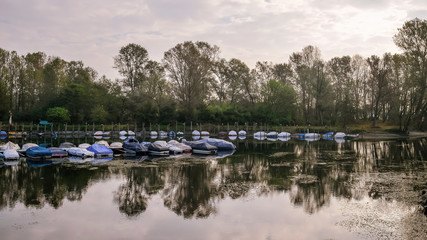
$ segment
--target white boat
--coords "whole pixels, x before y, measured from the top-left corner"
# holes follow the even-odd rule
[[[316,133],[306,133],[304,136],[305,139],[320,139],[320,134]]]
[[[192,136],[200,136],[200,132],[197,130],[193,130],[192,132]]]
[[[86,143],[81,143],[83,144],[79,144],[78,147],[84,149],[86,149],[91,146],[90,144]]]
[[[94,134],[94,136],[101,136],[102,137],[103,136],[103,132],[101,131],[96,131]]]
[[[23,145],[21,150],[24,151],[25,151],[30,148],[33,147],[39,146],[37,144],[33,143],[27,143]]]
[[[278,135],[278,137],[283,138],[289,137],[292,135],[288,132],[280,132]]]
[[[232,130],[228,132],[228,136],[237,136],[237,132],[233,130]]]
[[[288,137],[278,137],[278,140],[281,141],[288,141],[292,138]]]
[[[185,134],[181,131],[178,131],[177,134],[177,136],[183,136]]]
[[[175,140],[170,140],[168,143],[168,144],[176,147],[180,149],[184,153],[190,153],[192,152],[192,148],[189,146],[185,144],[179,142]]]
[[[238,132],[239,137],[240,136],[246,136],[247,133],[245,132],[247,131],[241,130]]]
[[[183,153],[183,150],[180,148],[176,146],[170,144],[165,141],[155,141],[154,143],[159,145],[163,147],[167,147],[169,149],[169,153],[172,154],[179,154]]]
[[[121,136],[123,136],[127,135],[127,132],[123,130],[119,132],[120,137]]]
[[[126,133],[130,136],[135,136],[135,132],[134,132],[130,130]]]
[[[201,131],[201,136],[208,136],[211,134],[207,131]]]
[[[151,131],[150,134],[150,136],[156,136],[157,138],[158,134],[156,131]]]
[[[8,142],[5,144],[1,146],[1,150],[6,150],[10,149],[19,150],[20,148],[21,147],[17,144],[13,143],[9,141],[10,142]]]
[[[109,145],[107,141],[103,140],[95,142],[95,144],[107,146],[105,147],[109,147]]]
[[[66,149],[69,154],[70,155],[80,157],[82,158],[91,157],[93,158],[95,156],[94,152],[89,151],[86,149],[84,149],[76,147],[74,147]]]
[[[334,137],[335,138],[345,138],[346,136],[346,134],[342,132],[337,132]]]
[[[18,150],[12,149],[8,149],[3,152],[4,158],[6,161],[10,161],[19,160],[20,156],[18,152],[16,151]]]
[[[254,137],[266,137],[267,135],[265,132],[261,131],[257,132],[254,134]]]

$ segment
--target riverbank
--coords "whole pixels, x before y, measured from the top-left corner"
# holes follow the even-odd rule
[[[407,134],[403,134],[391,133],[383,131],[375,131],[373,132],[364,132],[359,134],[355,139],[356,140],[388,140],[403,139],[407,139],[422,138],[427,137],[427,132],[416,131],[412,131]]]

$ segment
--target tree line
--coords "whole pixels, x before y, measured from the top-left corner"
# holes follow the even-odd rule
[[[122,77],[113,80],[98,74],[93,68],[86,66],[80,61],[65,61],[59,57],[47,56],[42,52],[31,53],[21,56],[14,51],[0,50],[0,120],[7,121],[11,111],[14,120],[23,121],[45,120],[74,123],[89,122],[101,123],[112,122],[148,122],[164,124],[189,121],[216,123],[235,122],[261,122],[271,124],[300,124],[345,126],[361,120],[371,121],[374,126],[380,121],[398,125],[401,131],[412,129],[426,129],[427,101],[427,21],[416,18],[404,23],[393,38],[394,42],[403,52],[397,54],[385,53],[381,56],[372,55],[366,58],[359,55],[335,57],[327,61],[322,59],[320,49],[314,46],[306,46],[301,51],[292,53],[287,62],[279,63],[259,61],[252,70],[242,61],[236,58],[226,59],[220,57],[220,48],[205,42],[182,42],[165,52],[161,62],[151,60],[146,49],[138,44],[131,43],[121,48],[114,60],[114,66]]]

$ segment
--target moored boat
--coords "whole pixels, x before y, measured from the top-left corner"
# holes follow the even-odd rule
[[[213,146],[217,147],[218,150],[221,151],[235,150],[236,148],[236,146],[232,143],[222,139],[208,138],[207,139],[203,139],[198,141],[199,142],[205,142]]]
[[[233,130],[232,130],[228,132],[228,136],[237,136],[237,132]]]
[[[279,138],[282,138],[291,137],[291,133],[287,132],[280,132],[278,135]]]
[[[138,140],[132,137],[130,137],[123,142],[123,147],[124,151],[128,154],[135,155],[139,155],[148,154],[148,150],[147,147],[146,147],[141,144],[140,144]]]
[[[197,154],[208,155],[217,154],[218,150],[219,149],[215,146],[213,146],[206,142],[194,141],[187,141],[183,140],[183,143],[190,146],[192,148],[192,152],[193,154]]]
[[[86,149],[92,145],[88,143],[81,143],[83,144],[79,144],[78,147],[84,149]]]
[[[192,152],[192,148],[189,146],[185,144],[179,142],[175,140],[170,140],[168,143],[168,144],[176,147],[182,150],[182,153],[190,153]]]
[[[6,161],[10,161],[19,160],[20,156],[18,152],[16,151],[18,150],[12,149],[6,149],[6,151],[5,149],[3,153],[4,157],[5,162]]]
[[[50,159],[52,156],[52,152],[48,149],[44,147],[34,146],[35,147],[31,147],[26,150],[26,155],[27,157],[35,160],[36,159],[44,160],[46,159]]]
[[[244,130],[240,130],[238,133],[239,136],[246,136],[247,132]]]
[[[121,154],[125,152],[123,148],[123,143],[119,142],[114,142],[110,144],[109,148],[116,154]]]
[[[169,150],[168,148],[155,143],[151,143],[146,145],[147,149],[148,147],[148,154],[154,156],[169,156]]]
[[[93,144],[86,150],[93,152],[95,157],[98,158],[108,157],[112,157],[113,155],[113,150],[104,145],[97,144]]]
[[[1,146],[1,150],[9,150],[7,149],[19,150],[20,148],[20,146],[19,145],[9,141],[10,142],[8,142],[5,144]]]
[[[68,152],[66,150],[56,147],[49,147],[48,149],[50,150],[52,154],[52,158],[59,158],[66,157],[68,156]]]
[[[274,131],[269,132],[267,134],[267,138],[272,139],[273,138],[277,138],[278,137],[278,133]]]
[[[92,157],[92,158],[96,155],[93,152],[89,151],[86,149],[75,147],[71,147],[73,148],[68,148],[66,149],[69,155],[75,156],[83,158]]]

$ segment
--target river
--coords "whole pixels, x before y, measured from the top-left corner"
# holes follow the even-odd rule
[[[113,160],[101,162],[77,162],[66,159],[42,164],[30,162],[23,158],[18,162],[0,165],[0,239],[235,239],[425,239],[427,220],[421,212],[417,202],[422,188],[427,188],[427,138],[410,140],[374,141],[350,141],[340,142],[323,140],[310,142],[297,140],[281,141],[234,140],[238,150],[232,155],[203,157],[190,155],[185,155],[163,158],[129,158],[116,155]]]

